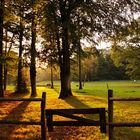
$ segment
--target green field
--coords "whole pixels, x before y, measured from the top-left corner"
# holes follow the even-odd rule
[[[140,97],[140,81],[113,81],[91,82],[86,82],[82,90],[78,90],[78,82],[72,82],[72,86],[73,96],[64,100],[58,99],[59,95],[60,88],[60,84],[57,80],[54,84],[54,89],[45,86],[50,82],[44,82],[38,83],[37,92],[38,90],[38,96],[41,96],[41,94],[44,90],[47,93],[46,108],[82,108],[101,107],[105,107],[108,111],[107,103],[108,105],[107,98],[107,94],[108,88],[114,90],[114,97]],[[49,140],[104,140],[108,140],[108,135],[101,134],[98,127],[86,127],[56,127],[52,133],[47,132],[47,136]],[[114,105],[114,122],[122,121],[126,121],[130,122],[132,121],[136,122],[140,122],[140,102],[116,102]],[[8,135],[4,135],[2,132],[8,131],[10,138],[14,140],[19,138],[24,139],[40,139],[40,128],[31,126],[28,127],[18,126],[11,130],[9,130],[10,128],[0,126],[0,134],[3,134],[0,139],[4,138],[8,139],[7,137]],[[20,109],[18,110],[23,110],[20,115],[17,114],[20,112],[14,112],[17,119],[27,120],[37,120],[38,118],[37,112],[41,111],[39,110],[39,105],[31,103],[21,108],[20,104],[17,104],[15,108]],[[115,136],[115,140],[140,140],[140,128],[138,127],[129,128],[125,127],[125,128],[114,128]],[[11,118],[7,116],[12,112],[10,103],[5,105],[5,112],[2,107],[0,110],[0,119],[7,118]],[[58,120],[65,119],[57,116],[54,119]],[[94,119],[98,116],[91,116],[86,115],[86,117],[94,118]],[[9,90],[13,90],[13,87],[9,86]],[[30,95],[27,95],[23,97],[30,97]],[[14,102],[12,106],[15,106]],[[8,92],[7,97],[9,93]],[[1,116],[4,115],[4,117]]]

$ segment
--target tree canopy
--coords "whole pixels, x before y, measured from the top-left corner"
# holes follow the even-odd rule
[[[140,19],[138,18],[137,20],[132,22],[132,24],[124,27],[119,34],[115,34],[117,35],[113,38],[114,45],[112,47],[112,58],[113,58],[116,65],[117,66],[124,66],[126,70],[126,72],[131,78],[132,79],[139,79],[140,77],[140,70],[139,72],[140,64],[140,32],[139,34],[140,26]]]
[[[71,93],[70,78],[70,58],[75,50],[77,48],[79,39],[85,39],[95,44],[97,43],[99,39],[106,37],[108,37],[115,34],[119,31],[125,26],[129,24],[134,15],[130,12],[135,12],[140,9],[139,8],[139,2],[137,1],[124,0],[120,2],[119,0],[114,1],[110,0],[96,1],[90,0],[86,1],[82,0],[72,0],[68,1],[62,0],[51,0],[46,3],[45,10],[44,14],[46,18],[45,25],[46,34],[46,39],[53,40],[55,40],[55,45],[57,49],[60,68],[61,86],[60,98],[64,98],[69,96],[73,94]],[[49,39],[48,37],[49,34]],[[45,40],[45,35],[44,38]]]
[[[135,20],[135,17],[139,15],[140,8],[140,4],[139,0],[103,0],[99,1],[95,0],[47,0],[43,1],[33,0],[10,0],[12,1],[5,0],[1,0],[0,3],[0,65],[0,92],[3,97],[3,68],[3,52],[4,48],[3,44],[4,40],[7,45],[10,41],[9,38],[13,39],[12,40],[12,46],[16,46],[15,48],[19,50],[19,64],[18,70],[21,75],[22,62],[25,58],[25,53],[28,58],[26,58],[30,69],[31,95],[36,95],[36,74],[37,58],[38,56],[43,58],[42,61],[46,60],[49,65],[57,64],[60,68],[60,73],[61,89],[59,98],[64,98],[68,97],[72,95],[71,86],[71,60],[75,57],[75,53],[79,54],[79,67],[82,67],[80,60],[82,56],[80,52],[84,51],[82,41],[85,40],[95,47],[102,40],[106,40],[111,38],[109,37],[113,37],[113,41],[115,47],[112,47],[112,55],[120,56],[116,59],[112,58],[107,53],[105,57],[101,50],[98,52],[98,56],[91,56],[91,60],[87,59],[82,63],[86,65],[90,65],[92,69],[91,71],[83,67],[84,71],[89,74],[89,80],[92,73],[93,73],[106,78],[105,73],[112,73],[108,70],[112,68],[118,72],[117,69],[113,63],[115,63],[123,64],[121,68],[125,68],[128,74],[132,77],[139,77],[138,66],[139,57],[136,58],[132,57],[132,54],[139,55],[139,19]],[[126,54],[119,55],[115,48],[122,50]],[[41,46],[39,50],[38,41],[40,38]],[[126,61],[122,63],[118,60],[119,58]],[[90,60],[95,61],[90,63]],[[21,78],[23,76],[18,76]],[[78,73],[81,75],[81,72]]]

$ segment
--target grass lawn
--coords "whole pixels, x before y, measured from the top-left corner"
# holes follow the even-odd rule
[[[46,108],[56,109],[61,108],[82,108],[101,107],[105,107],[107,111],[107,86],[109,89],[113,89],[115,97],[140,97],[140,81],[133,82],[133,81],[107,81],[102,82],[88,82],[84,84],[84,88],[80,91],[77,86],[79,84],[76,82],[72,82],[73,97],[68,98],[65,100],[58,99],[60,88],[60,83],[55,81],[54,85],[55,89],[51,89],[45,86],[48,82],[39,83],[37,89],[38,93],[38,97],[41,97],[41,93],[44,91],[47,93]],[[0,103],[0,120],[8,119],[32,121],[34,120],[38,121],[40,118],[40,103],[32,102],[9,102],[4,103]],[[48,133],[47,131],[47,138],[50,140],[108,140],[108,136],[100,133],[99,127],[86,127],[55,127],[54,132]],[[28,140],[40,140],[40,126],[13,125],[0,125],[0,140],[17,140],[21,139]],[[114,106],[114,121],[131,121],[140,122],[140,102],[116,102]],[[115,134],[115,140],[140,140],[140,127],[129,128],[125,127],[125,128],[114,128]],[[6,96],[14,97],[11,93],[13,87],[8,86],[9,91],[6,92]],[[58,120],[66,118],[63,118],[55,115],[54,119]],[[19,95],[24,98],[26,97],[30,97],[30,95]],[[86,115],[86,117],[94,118],[95,120],[96,116],[91,116]]]

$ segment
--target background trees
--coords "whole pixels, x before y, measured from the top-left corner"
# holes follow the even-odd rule
[[[132,23],[130,25],[126,26],[121,30],[119,34],[116,35],[113,39],[112,52],[112,59],[113,59],[116,66],[119,67],[124,67],[127,73],[131,79],[139,79],[140,77],[140,70],[139,72],[140,64],[139,62],[140,58],[140,36],[139,32],[140,28],[140,20],[138,17],[137,21],[132,21]]]
[[[7,49],[11,47],[9,54],[13,52],[16,54],[19,48],[18,70],[17,91],[21,93],[21,83],[24,83],[22,72],[23,65],[25,61],[25,53],[27,65],[30,69],[31,95],[36,95],[36,66],[38,66],[37,57],[38,55],[42,60],[40,61],[46,61],[47,65],[53,67],[54,64],[59,65],[60,71],[61,89],[59,98],[64,98],[72,95],[71,88],[71,80],[78,80],[78,75],[79,75],[79,88],[82,88],[81,81],[116,79],[126,79],[128,74],[131,78],[139,78],[139,31],[139,18],[136,23],[134,17],[134,13],[138,13],[140,7],[139,0],[124,0],[120,1],[108,0],[97,1],[89,0],[47,0],[46,1],[30,0],[5,1],[1,0],[1,4],[0,9],[2,14],[0,16],[0,52],[1,56],[0,70],[1,76],[0,85],[2,85],[0,90],[3,91],[3,63],[4,61],[5,65],[7,60],[3,61],[3,47],[2,40],[5,46],[5,56],[6,58]],[[113,44],[111,50],[99,50],[95,49],[101,40],[109,39],[112,37],[111,43]],[[86,41],[93,47],[86,48],[82,43]],[[5,75],[6,75],[6,65],[4,66]],[[76,67],[79,67],[79,74],[77,72]],[[77,64],[77,56],[80,56]],[[127,70],[126,74],[124,74],[124,70]],[[3,95],[1,91],[1,97]],[[3,9],[5,13],[3,14]]]
[[[130,18],[131,16],[128,11],[134,10],[138,10],[138,1],[112,1],[94,1],[90,0],[86,1],[82,0],[73,0],[69,1],[61,0],[53,0],[47,2],[45,7],[46,11],[45,13],[46,17],[46,22],[47,26],[45,26],[48,30],[49,34],[51,34],[52,38],[56,40],[56,47],[58,52],[59,64],[60,68],[61,86],[60,98],[64,98],[69,96],[73,94],[71,93],[70,76],[70,58],[72,55],[74,50],[75,50],[80,39],[86,39],[90,41],[91,42],[96,43],[101,36],[102,38],[106,36],[113,35],[119,31],[120,29],[121,31],[122,26],[126,25],[130,22]],[[107,64],[103,63],[102,66]],[[100,73],[101,75],[101,71],[100,69]]]
[[[98,50],[95,48],[94,50],[94,47],[87,47],[89,48],[85,48],[84,50],[86,54],[82,58],[82,67],[81,65],[82,71],[82,82],[89,81],[106,80],[120,80],[129,79],[129,78],[125,72],[125,67],[121,66],[122,67],[118,67],[114,64],[114,60],[116,58],[117,57],[112,55],[110,50],[102,49]],[[78,73],[77,69],[78,65],[78,61],[75,56],[73,61],[71,63],[72,80],[77,81],[78,81]],[[116,57],[113,59],[114,58],[111,57]]]

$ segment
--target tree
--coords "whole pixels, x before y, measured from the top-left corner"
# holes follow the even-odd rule
[[[5,83],[6,81],[5,86],[8,84],[6,83],[15,84],[15,82],[17,79],[18,64],[17,66],[18,58],[18,54],[17,53],[13,51],[8,51],[10,52],[7,52],[4,63],[5,66],[6,64],[6,68],[7,72],[6,75],[6,79],[4,79]]]
[[[5,1],[4,5],[5,4],[6,5],[4,9],[5,10],[4,19],[5,24],[3,25],[4,29],[5,33],[4,31],[5,34],[3,36],[4,39],[3,40],[5,44],[4,46],[4,50],[2,51],[4,51],[4,55],[3,68],[4,73],[3,76],[4,74],[3,78],[4,92],[6,90],[7,84],[7,75],[8,71],[7,66],[7,62],[6,62],[9,57],[8,58],[12,45],[12,43],[11,44],[8,50],[8,43],[11,41],[12,42],[13,40],[13,36],[11,40],[10,41],[9,37],[10,38],[8,35],[8,26],[10,26],[9,23],[10,19],[9,21],[10,18],[8,18],[9,14],[7,9],[9,8],[8,4],[6,2],[8,1]]]
[[[3,51],[3,27],[4,13],[4,0],[1,0],[0,3],[0,97],[4,97],[3,86],[3,66],[2,61],[3,57],[2,59]]]
[[[3,41],[5,41],[4,56],[4,91],[6,91],[7,87],[6,89],[7,85],[7,80],[8,76],[9,68],[13,68],[17,69],[16,64],[16,63],[18,59],[16,56],[17,54],[11,51],[11,49],[13,45],[12,45],[14,42],[13,38],[14,40],[14,33],[10,39],[8,36],[8,32],[6,28],[5,29],[5,40]],[[9,48],[8,46],[9,44]]]
[[[23,41],[23,32],[24,28],[21,20],[20,18],[20,24],[19,39],[19,56],[18,61],[19,59],[18,64],[18,72],[17,81],[17,85],[15,93],[28,93],[29,91],[27,88],[27,84],[25,80],[25,78],[23,74],[23,43],[22,45]]]
[[[23,40],[25,27],[23,26],[26,26],[22,23],[24,22],[23,17],[24,17],[23,15],[25,11],[25,6],[24,4],[20,6],[19,13],[19,19],[20,17],[19,26],[19,56],[18,67],[18,71],[17,84],[16,91],[14,92],[19,93],[25,93],[29,92],[27,88],[27,84],[25,80],[25,78],[23,74],[23,51],[24,49],[23,44]]]
[[[25,41],[27,37],[27,32],[25,30],[25,26],[27,26],[26,20],[25,19],[26,13],[29,9],[29,7],[27,3],[27,1],[19,0],[17,1],[10,1],[9,3],[7,2],[6,16],[5,25],[5,30],[9,30],[7,31],[10,32],[10,35],[13,34],[12,41],[11,46],[10,44],[9,51],[10,51],[13,42],[18,42],[17,45],[19,50],[18,67],[17,80],[16,89],[15,93],[27,93],[28,91],[25,79],[23,73],[23,54],[24,46],[23,41]],[[17,41],[18,39],[19,41],[19,42]],[[15,47],[15,44],[14,45]]]
[[[78,60],[79,74],[79,89],[82,89],[82,74],[81,61],[81,48],[82,50],[80,40],[79,38],[79,45],[78,56]]]
[[[32,35],[31,40],[31,51],[30,49],[31,55],[31,59],[30,70],[30,74],[31,88],[31,96],[36,96],[37,92],[36,94],[36,60],[35,62],[36,54],[36,44],[35,46],[36,42],[36,20],[35,5],[34,0],[32,0],[32,21],[31,25],[32,23],[31,30],[31,37]]]
[[[139,60],[140,60],[139,56],[140,54],[140,35],[138,31],[139,31],[140,27],[140,18],[137,19],[133,21],[129,25],[124,27],[116,36],[113,36],[112,41],[113,42],[112,49],[112,58],[114,61],[117,67],[125,67],[126,73],[127,74],[129,75],[131,79],[138,79],[140,78],[140,74],[139,70],[140,66]]]
[[[59,62],[60,68],[61,86],[61,90],[59,98],[64,98],[72,95],[70,81],[70,57],[73,53],[74,48],[73,39],[75,37],[74,35],[72,39],[72,34],[78,35],[77,32],[81,31],[81,38],[83,39],[85,38],[93,42],[97,42],[96,41],[95,37],[93,40],[93,35],[97,36],[97,34],[102,36],[111,35],[118,31],[124,24],[128,24],[128,17],[130,16],[125,16],[124,12],[125,13],[129,14],[131,10],[135,7],[135,11],[138,10],[138,6],[137,1],[128,1],[124,0],[120,2],[119,0],[115,1],[106,0],[100,1],[94,1],[90,0],[86,1],[82,0],[73,0],[69,1],[61,0],[53,0],[47,2],[46,11],[47,18],[49,30],[52,34],[56,40],[56,46],[58,50]],[[126,7],[128,8],[123,8]],[[80,25],[79,23],[80,20]]]
[[[84,73],[83,78],[84,76],[84,81],[87,81],[98,80],[97,77],[98,71],[99,61],[98,57],[99,59],[99,50],[96,49],[96,47],[87,47],[83,50],[86,52],[85,58],[83,60],[83,71]]]
[[[36,47],[36,43],[37,29],[37,25],[39,18],[40,15],[41,17],[41,12],[40,12],[44,3],[43,1],[33,0],[31,0],[31,41],[30,56],[31,56],[30,61],[31,61],[30,64],[30,73],[31,89],[31,96],[35,96],[37,95],[36,86],[36,58],[37,54]]]

